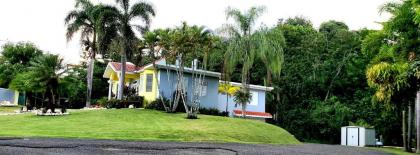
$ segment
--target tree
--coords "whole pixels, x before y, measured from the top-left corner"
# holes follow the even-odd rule
[[[10,82],[13,80],[18,73],[25,72],[30,64],[29,62],[38,56],[42,54],[42,51],[37,48],[34,44],[30,43],[27,43],[21,42],[16,44],[8,43],[4,45],[3,44],[3,49],[1,52],[2,57],[0,59],[0,87],[8,87]]]
[[[51,109],[52,113],[53,112],[58,103],[57,102],[59,98],[59,85],[60,77],[66,72],[65,68],[63,64],[63,60],[57,55],[50,54],[46,54],[36,58],[36,59],[30,62],[31,66],[27,72],[21,73],[12,81],[12,87],[26,91],[30,90],[34,92],[39,92],[45,95],[49,99],[47,105],[42,105],[47,109]]]
[[[249,93],[250,71],[256,58],[263,61],[267,69],[267,83],[270,83],[270,74],[272,73],[279,76],[281,71],[281,67],[283,62],[283,53],[282,46],[284,42],[281,31],[273,30],[272,36],[269,30],[262,29],[259,33],[255,33],[255,23],[259,16],[265,11],[265,7],[252,7],[247,11],[242,13],[238,9],[234,9],[229,7],[226,11],[227,20],[231,18],[234,20],[234,24],[225,24],[222,28],[222,32],[229,37],[229,43],[225,57],[226,60],[223,68],[227,71],[231,71],[234,69],[227,69],[230,67],[235,67],[238,63],[242,65],[241,72],[241,79],[243,90]],[[246,106],[244,103],[242,106]]]
[[[156,62],[160,56],[161,58],[163,45],[160,35],[165,35],[170,30],[164,30],[160,29],[158,30],[150,31],[145,33],[141,42],[140,45],[146,50],[147,54],[145,57],[150,59],[150,61],[152,64],[154,72],[154,77],[157,81],[157,83],[161,83],[158,81],[161,79],[157,78],[158,70],[156,66]],[[162,95],[160,95],[160,98],[161,102],[165,108],[165,110],[168,110],[167,106],[164,99]],[[159,85],[155,85],[158,87],[155,89],[160,90]]]
[[[98,52],[97,49],[98,45],[97,44],[98,38],[99,26],[97,22],[98,20],[98,10],[99,6],[94,5],[88,0],[76,0],[75,6],[75,10],[70,11],[65,18],[65,23],[67,26],[67,31],[66,35],[67,41],[71,40],[76,32],[80,32],[81,36],[80,37],[81,43],[84,47],[84,50],[87,51],[87,58],[88,64],[86,81],[87,79],[87,88],[86,107],[90,107],[91,103],[92,87],[92,83],[95,57]]]
[[[197,72],[197,70],[202,69],[206,70],[207,64],[207,56],[209,52],[213,47],[213,40],[210,31],[203,27],[197,26],[190,26],[186,23],[184,21],[182,25],[172,30],[170,30],[160,34],[161,42],[161,46],[163,47],[163,51],[162,55],[166,58],[167,61],[177,62],[176,73],[176,89],[174,97],[169,106],[165,108],[170,112],[174,112],[178,105],[179,101],[183,102],[185,109],[187,113],[187,118],[197,118],[197,115],[199,108],[201,93],[202,88],[205,76],[202,72]],[[184,72],[185,62],[189,59],[196,59],[195,61],[196,63],[190,68],[193,68],[192,73],[193,86],[192,99],[191,104],[187,105],[186,93],[184,81]],[[198,65],[198,58],[202,57],[202,65]]]
[[[122,45],[121,54],[121,70],[119,78],[118,94],[117,97],[118,99],[122,99],[123,95],[123,91],[125,83],[125,75],[126,69],[127,53],[129,53],[136,37],[133,28],[136,28],[142,32],[142,33],[147,31],[150,25],[151,19],[155,14],[154,9],[151,4],[144,2],[140,2],[134,3],[131,7],[128,0],[116,0],[117,6],[105,6],[101,12],[99,21],[101,26],[105,26],[110,25],[115,28],[119,35],[114,38],[121,40]],[[136,19],[140,19],[145,22],[143,26],[139,25],[133,25],[132,22]]]
[[[245,118],[246,116],[246,105],[250,102],[252,98],[252,94],[248,91],[242,88],[240,90],[235,92],[234,97],[234,99],[235,103],[241,105],[242,109],[242,117]]]
[[[396,97],[398,92],[403,91],[407,94],[405,98],[398,98],[400,102],[408,104],[408,134],[403,134],[405,147],[407,151],[411,151],[410,140],[411,142],[411,119],[413,118],[411,101],[407,101],[407,99],[414,98],[414,91],[409,88],[415,88],[419,94],[420,92],[417,86],[417,80],[411,80],[417,78],[412,74],[408,74],[415,68],[409,67],[417,61],[419,52],[420,40],[419,42],[420,33],[418,30],[418,26],[415,22],[415,9],[411,1],[403,1],[400,3],[386,3],[381,9],[381,11],[389,12],[392,16],[384,25],[383,31],[385,35],[378,57],[373,64],[367,71],[367,77],[371,87],[372,85],[377,91],[375,95],[379,100],[383,100],[387,103],[391,102],[391,99]],[[420,117],[417,117],[416,121],[417,131],[417,142],[420,141]],[[420,145],[418,142],[417,147],[417,152],[420,152]],[[416,98],[416,107],[419,107],[420,102],[419,103]],[[420,113],[420,108],[416,108],[416,113]],[[420,95],[417,96],[420,100]],[[403,130],[405,126],[403,123]],[[406,135],[408,135],[406,140]]]
[[[233,86],[229,84],[223,83],[224,84],[220,84],[218,88],[218,92],[222,94],[225,94],[226,96],[226,116],[230,115],[228,113],[228,108],[229,98],[230,96],[234,96],[236,92],[241,88],[234,86]]]

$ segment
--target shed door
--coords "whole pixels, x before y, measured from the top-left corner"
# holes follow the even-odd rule
[[[358,146],[359,144],[359,128],[347,128],[347,145],[350,146]]]

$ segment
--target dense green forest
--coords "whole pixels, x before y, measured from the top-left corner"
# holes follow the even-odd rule
[[[377,31],[364,29],[355,31],[350,30],[346,24],[338,21],[329,21],[322,23],[318,29],[313,26],[311,22],[303,17],[295,17],[279,21],[274,28],[282,31],[285,39],[284,58],[281,74],[279,78],[273,78],[272,85],[275,89],[268,94],[266,111],[273,113],[275,118],[271,123],[278,125],[288,130],[298,138],[304,141],[328,143],[339,143],[340,127],[346,125],[355,124],[365,126],[374,126],[388,144],[400,144],[401,138],[401,113],[398,108],[386,109],[385,105],[372,103],[372,96],[374,92],[367,84],[365,72],[373,56],[362,53],[362,41],[370,34]],[[251,84],[266,85],[266,70],[262,61],[256,61],[251,71]],[[215,50],[210,59],[210,67],[215,71],[222,71],[223,67],[219,62],[223,61],[223,50]],[[240,67],[237,68],[232,77],[232,81],[240,81]]]

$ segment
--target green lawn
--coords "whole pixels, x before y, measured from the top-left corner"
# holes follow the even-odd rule
[[[415,153],[411,153],[403,151],[401,148],[385,147],[375,148],[377,147],[371,147],[368,149],[373,149],[389,153],[397,155],[415,155]]]
[[[6,106],[1,106],[0,109],[0,113],[15,113],[15,111],[20,109],[20,106],[14,106],[10,107]]]
[[[203,115],[199,115],[199,119],[193,120],[185,119],[185,113],[169,114],[159,111],[140,109],[110,109],[112,110],[74,111],[70,115],[53,117],[43,116],[36,116],[32,114],[5,116],[0,116],[0,137],[50,137],[73,138],[115,139],[128,140],[146,140],[169,141],[187,141],[210,142],[228,142],[251,143],[290,144],[300,144],[293,136],[283,129],[279,127],[259,121],[242,119]]]

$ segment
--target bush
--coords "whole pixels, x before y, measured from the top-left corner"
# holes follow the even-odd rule
[[[156,110],[165,111],[165,109],[163,105],[164,104],[161,99],[156,99],[155,101],[151,102],[152,103],[146,105],[145,109],[151,109]],[[170,101],[166,98],[163,98],[164,102],[168,102]]]
[[[108,97],[103,97],[99,99],[92,103],[95,103],[91,105],[99,105],[104,106],[102,105],[106,104],[107,100],[108,102]]]
[[[144,98],[143,96],[132,96],[128,97],[128,102],[129,106],[131,103],[135,108],[139,108],[143,106]]]
[[[102,98],[96,102],[103,107],[108,108],[116,108],[118,109],[123,108],[127,108],[131,105],[135,106],[134,107],[134,108],[138,108],[143,106],[143,100],[144,98],[140,96],[135,96],[131,97],[126,100],[121,100],[113,99],[109,100]]]
[[[200,108],[199,111],[200,114],[210,115],[219,116],[227,116],[228,114],[228,112],[223,111],[221,113],[218,109],[212,108]]]

